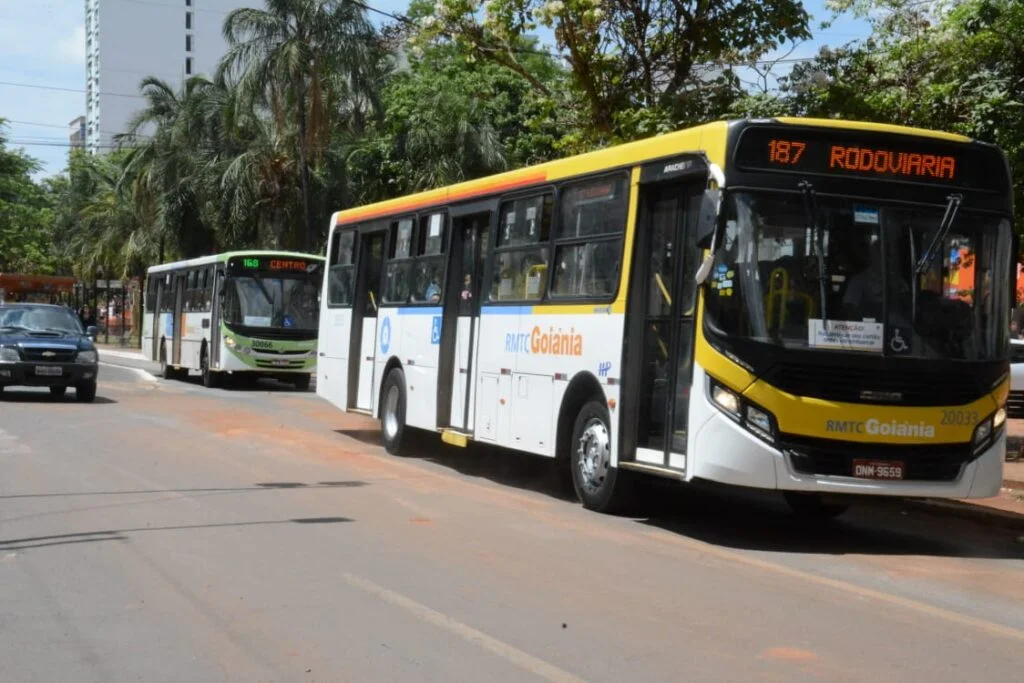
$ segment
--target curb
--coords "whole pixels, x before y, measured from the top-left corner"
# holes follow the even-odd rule
[[[121,351],[105,349],[100,348],[99,351],[101,359],[104,355],[105,356],[143,362],[149,362],[147,358],[140,354],[132,352]]]
[[[1024,530],[1024,515],[1008,511],[963,502],[927,499],[904,499],[903,503],[910,508],[929,514],[951,516],[972,521],[980,522],[1015,530]]]

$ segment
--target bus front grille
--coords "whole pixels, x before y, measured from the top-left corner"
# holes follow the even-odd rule
[[[783,435],[779,446],[789,458],[794,470],[802,474],[834,476],[853,476],[853,460],[899,461],[904,464],[904,481],[948,482],[956,480],[964,465],[975,459],[969,444],[948,444],[897,446],[885,444],[871,444],[818,439],[792,435]]]
[[[939,372],[918,369],[910,370],[893,366],[884,368],[848,367],[793,363],[778,363],[761,377],[768,384],[793,395],[849,403],[880,403],[876,396],[893,396],[891,404],[917,406],[962,405],[976,401],[988,392],[971,369],[957,372],[945,367]]]

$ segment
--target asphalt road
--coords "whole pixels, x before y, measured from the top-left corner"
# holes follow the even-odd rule
[[[372,422],[337,412],[315,396],[270,383],[253,390],[205,390],[196,383],[151,381],[135,370],[103,366],[97,403],[53,402],[46,392],[9,390],[0,404],[0,681],[623,681],[1019,681],[1024,667],[1024,545],[1015,532],[903,509],[899,504],[859,509],[839,522],[811,526],[794,521],[774,498],[726,496],[665,486],[650,487],[636,517],[609,517],[586,512],[561,494],[548,462],[486,449],[454,450],[427,439],[418,458],[390,458],[378,447]]]

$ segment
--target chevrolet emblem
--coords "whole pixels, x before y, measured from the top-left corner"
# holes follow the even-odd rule
[[[45,351],[40,354],[44,357],[52,357],[56,355],[56,353],[52,351]]]

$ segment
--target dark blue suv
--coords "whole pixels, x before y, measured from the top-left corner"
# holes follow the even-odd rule
[[[70,385],[75,388],[77,401],[92,402],[96,395],[98,371],[98,353],[93,341],[97,330],[93,327],[85,330],[77,316],[69,309],[61,306],[40,304],[0,304],[0,393],[8,386],[14,385],[48,387],[53,397],[63,396]]]

